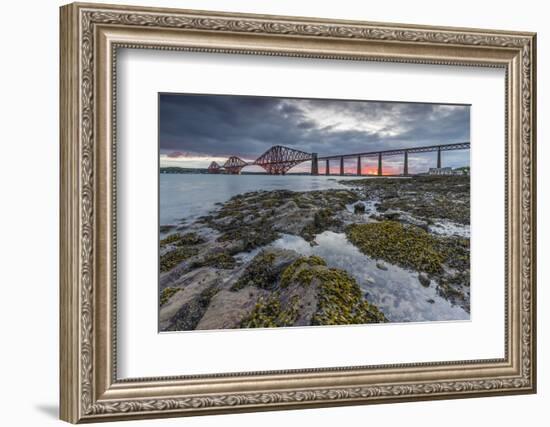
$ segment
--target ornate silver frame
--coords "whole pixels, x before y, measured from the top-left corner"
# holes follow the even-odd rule
[[[536,392],[535,286],[536,273],[535,72],[536,35],[531,33],[343,21],[90,4],[73,4],[61,7],[61,76],[60,87],[61,183],[60,377],[61,389],[61,419],[74,423],[81,422],[329,406]],[[116,377],[116,263],[115,154],[116,50],[120,47],[360,60],[498,67],[506,69],[506,240],[506,338],[504,359],[264,372],[168,378],[149,378],[121,381]]]

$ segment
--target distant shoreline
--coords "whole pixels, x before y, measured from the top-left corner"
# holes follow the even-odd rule
[[[223,173],[214,174],[210,172],[205,168],[192,168],[170,167],[161,167],[159,173],[163,175],[168,174],[193,174],[198,175],[202,174],[209,175],[230,175]],[[315,176],[343,177],[374,178],[403,177],[424,176],[429,175],[427,171],[422,173],[405,175],[401,174],[383,174],[385,175],[367,174],[359,175],[351,173],[347,173],[343,175],[336,173],[332,173],[328,175],[321,173]],[[271,174],[264,172],[241,171],[239,175],[270,176]],[[308,172],[290,172],[283,176],[313,176]],[[459,168],[455,168],[456,170],[463,169],[469,169],[469,167],[463,167]]]

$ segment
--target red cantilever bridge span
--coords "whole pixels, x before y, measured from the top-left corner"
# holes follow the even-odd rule
[[[450,144],[435,145],[407,148],[402,148],[378,151],[326,156],[320,156],[316,153],[309,153],[279,145],[273,146],[252,162],[247,162],[236,156],[231,156],[222,166],[213,161],[207,170],[211,173],[223,172],[231,174],[239,174],[244,167],[252,165],[260,166],[266,170],[268,174],[283,175],[296,165],[311,160],[311,175],[319,175],[319,161],[325,161],[325,172],[326,176],[330,174],[330,161],[339,161],[340,175],[344,175],[344,159],[357,159],[357,175],[362,175],[361,168],[361,157],[376,157],[378,161],[377,175],[382,175],[383,156],[403,154],[404,158],[403,175],[409,175],[408,168],[409,163],[408,155],[412,153],[437,152],[437,167],[442,168],[441,152],[446,151],[470,149],[470,141]]]

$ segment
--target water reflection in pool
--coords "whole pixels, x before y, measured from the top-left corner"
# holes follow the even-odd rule
[[[291,249],[305,256],[317,255],[326,260],[328,266],[345,270],[355,278],[369,300],[380,308],[391,322],[459,320],[469,320],[469,314],[458,306],[454,306],[436,293],[436,284],[432,281],[429,287],[422,286],[418,280],[417,273],[386,263],[387,270],[383,270],[377,267],[377,262],[359,251],[356,247],[349,242],[344,234],[326,231],[316,236],[315,245],[311,245],[301,237],[292,235],[284,235],[269,246],[278,248]]]

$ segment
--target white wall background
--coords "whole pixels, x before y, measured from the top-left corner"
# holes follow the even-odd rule
[[[62,3],[57,0],[7,2],[2,5],[0,87],[0,201],[0,305],[2,349],[0,353],[0,417],[3,425],[47,426],[62,424],[57,419],[58,385],[58,76],[58,8]],[[350,424],[427,426],[444,425],[448,427],[490,424],[502,426],[523,425],[536,426],[547,425],[550,379],[547,368],[550,352],[550,338],[546,336],[549,323],[550,292],[547,287],[550,270],[545,260],[550,252],[550,240],[542,238],[550,233],[550,195],[546,190],[550,177],[550,170],[541,166],[538,173],[539,205],[538,245],[539,252],[538,299],[539,303],[538,340],[539,362],[539,391],[538,395],[500,397],[370,406],[259,413],[154,421],[127,422],[123,425],[252,426],[308,425],[325,426]],[[542,118],[550,116],[550,102],[546,76],[550,75],[550,34],[544,2],[534,0],[485,2],[466,0],[460,2],[416,1],[359,2],[352,0],[325,2],[298,0],[257,1],[239,0],[173,0],[151,1],[133,0],[132,4],[303,16],[534,31],[538,32],[538,68],[539,166],[550,161],[550,150],[544,142],[549,136],[549,128]]]

